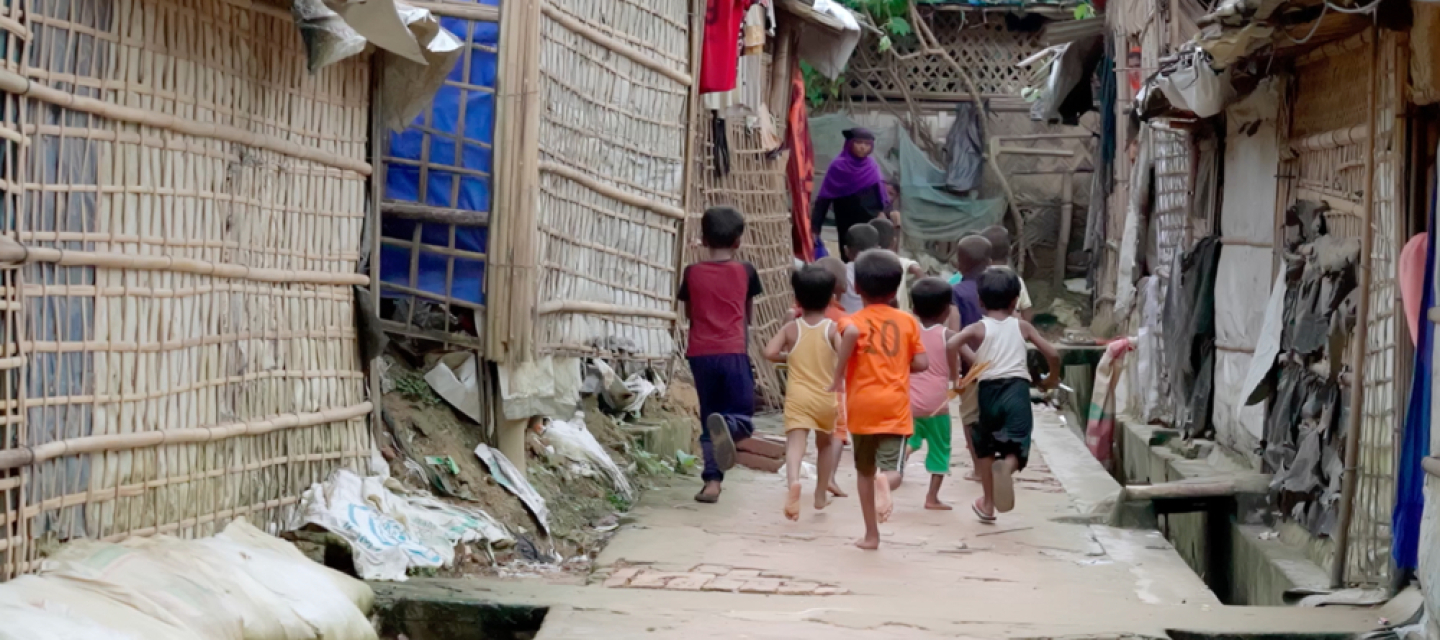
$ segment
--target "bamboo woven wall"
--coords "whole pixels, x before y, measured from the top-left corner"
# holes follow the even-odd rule
[[[582,355],[617,350],[646,359],[668,359],[674,352],[674,294],[677,283],[678,242],[684,220],[684,170],[690,102],[691,13],[687,2],[650,3],[639,0],[550,0],[542,3],[539,61],[542,114],[539,133],[539,291],[535,340],[537,353]]]
[[[731,121],[725,129],[731,171],[721,176],[716,167],[714,129],[707,121],[697,128],[695,159],[696,178],[690,184],[697,192],[693,197],[686,224],[686,265],[699,260],[700,220],[705,209],[714,206],[733,206],[745,214],[746,226],[739,257],[756,267],[765,292],[754,301],[753,317],[749,333],[751,360],[755,364],[757,397],[763,405],[778,407],[783,403],[784,385],[779,372],[761,356],[764,344],[790,316],[792,301],[789,272],[793,267],[790,202],[785,176],[786,154],[771,160],[758,130],[751,131],[741,123]]]
[[[1391,37],[1381,41],[1379,93],[1376,118],[1376,166],[1374,190],[1372,268],[1364,378],[1365,392],[1356,504],[1346,578],[1355,583],[1384,584],[1389,574],[1390,526],[1394,492],[1395,429],[1398,424],[1400,388],[1396,383],[1399,361],[1396,274],[1400,226],[1398,210],[1396,161],[1400,156],[1392,147],[1403,138],[1395,136],[1397,46]],[[1298,61],[1289,146],[1296,156],[1283,163],[1281,174],[1296,176],[1289,182],[1286,206],[1298,199],[1327,202],[1332,208],[1326,217],[1332,234],[1359,239],[1363,232],[1366,193],[1365,168],[1368,104],[1351,90],[1370,76],[1369,33],[1327,46]]]
[[[365,212],[369,91],[369,56],[355,57],[310,76],[305,70],[305,52],[288,11],[220,0],[20,0],[0,12],[8,53],[3,67],[4,231],[32,248],[25,266],[0,272],[5,371],[0,372],[0,429],[0,580],[34,568],[39,539],[83,536],[113,540],[129,534],[207,535],[237,515],[271,527],[282,523],[304,489],[341,466],[357,469],[371,449],[352,309],[352,285],[368,281],[355,273]]]

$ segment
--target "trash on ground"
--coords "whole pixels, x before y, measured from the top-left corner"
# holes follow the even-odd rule
[[[343,538],[351,548],[357,572],[363,579],[404,581],[408,570],[414,568],[438,568],[454,564],[455,544],[482,541],[492,544],[504,544],[514,540],[481,509],[460,507],[441,502],[426,492],[408,492],[395,480],[376,477],[363,478],[345,469],[339,469],[325,483],[314,485],[303,494],[294,529],[314,524]]]
[[[571,421],[547,420],[543,434],[557,453],[581,465],[598,467],[599,471],[608,479],[619,494],[628,500],[632,500],[637,496],[624,473],[585,426],[584,412],[575,414]]]
[[[520,471],[499,451],[480,443],[474,452],[486,465],[496,482],[516,496],[522,501],[539,523],[545,534],[549,536],[548,511],[544,499],[533,487]]]
[[[477,423],[484,424],[481,414],[481,400],[478,371],[475,354],[471,352],[458,352],[444,357],[423,377],[426,381],[439,396],[457,410]]]

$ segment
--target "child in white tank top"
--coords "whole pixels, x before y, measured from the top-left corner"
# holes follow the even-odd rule
[[[980,275],[977,282],[978,295],[986,313],[980,322],[967,326],[950,340],[953,345],[974,350],[974,364],[984,366],[978,377],[979,421],[970,434],[976,456],[977,471],[985,494],[972,505],[972,510],[982,523],[994,523],[997,513],[1013,510],[1015,500],[1013,475],[1026,466],[1034,424],[1029,391],[1031,381],[1027,364],[1027,342],[1034,344],[1049,364],[1050,374],[1040,381],[1042,388],[1051,389],[1058,385],[1060,368],[1059,353],[1030,323],[1019,318],[1016,311],[1020,290],[1019,277],[1009,269],[991,269]]]

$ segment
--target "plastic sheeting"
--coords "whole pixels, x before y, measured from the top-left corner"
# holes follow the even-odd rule
[[[495,99],[493,91],[465,89],[452,83],[491,88],[496,86],[498,51],[480,49],[498,47],[498,24],[445,17],[440,21],[444,28],[464,40],[468,35],[476,46],[468,49],[469,64],[455,64],[427,112],[419,115],[408,129],[390,135],[389,156],[410,162],[390,162],[385,171],[384,200],[480,212],[490,211],[493,131],[495,124]],[[387,245],[381,248],[381,281],[483,305],[484,261],[454,258],[453,285],[447,293],[445,284],[450,261],[445,255],[419,249],[417,282],[409,282],[413,248]],[[488,244],[488,230],[484,227],[455,225],[454,248],[484,254]],[[381,224],[383,236],[413,242],[417,221],[387,217]],[[450,247],[451,225],[423,224],[420,241],[426,246]],[[424,201],[421,186],[421,163],[426,163]],[[495,5],[496,0],[484,0],[482,4]]]
[[[1417,342],[1409,402],[1404,421],[1397,474],[1395,508],[1392,514],[1393,540],[1391,550],[1396,566],[1403,571],[1418,567],[1422,519],[1426,502],[1424,492],[1427,476],[1420,461],[1431,452],[1431,436],[1433,404],[1432,388],[1434,373],[1435,323],[1419,321],[1414,334]],[[1425,245],[1425,264],[1422,297],[1417,311],[1435,306],[1437,284],[1435,234],[1429,233]],[[1431,193],[1429,229],[1436,229],[1435,194]],[[1436,587],[1427,581],[1435,576],[1423,576],[1430,590]]]
[[[1273,282],[1283,291],[1285,281],[1273,279],[1273,248],[1228,243],[1222,250],[1215,291],[1216,339],[1221,348],[1217,354],[1213,418],[1218,441],[1241,450],[1250,450],[1264,435],[1264,405],[1245,406],[1249,391],[1245,387],[1254,351],[1259,345]],[[1227,134],[1225,145],[1220,229],[1223,236],[1260,244],[1272,243],[1280,148],[1276,126],[1278,99],[1270,82],[1262,84],[1250,96],[1227,110]],[[1264,367],[1267,371],[1278,350],[1278,333],[1275,347]]]
[[[901,126],[872,129],[876,136],[874,156],[887,177],[898,181],[902,200],[903,230],[907,236],[921,240],[952,241],[997,223],[1005,211],[1005,201],[1001,199],[983,199],[958,196],[946,190],[946,172],[932,163]],[[820,174],[840,152],[843,145],[842,131],[859,125],[841,113],[811,118],[809,122],[816,158],[817,184],[824,178]]]

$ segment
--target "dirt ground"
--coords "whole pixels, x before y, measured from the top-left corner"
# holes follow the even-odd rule
[[[516,546],[506,549],[461,548],[455,569],[443,571],[439,575],[492,575],[515,572],[571,574],[581,579],[632,506],[605,479],[576,474],[567,459],[548,452],[543,433],[527,433],[528,479],[547,504],[550,536],[544,535],[539,524],[518,498],[497,483],[474,452],[479,443],[489,443],[483,429],[430,392],[420,372],[397,361],[388,373],[396,389],[385,395],[383,409],[393,446],[384,452],[391,463],[392,475],[449,499],[476,503],[517,537]],[[595,397],[584,400],[586,427],[640,492],[648,488],[658,476],[671,474],[669,462],[643,455],[616,419],[601,410]],[[679,381],[671,385],[668,397],[648,400],[641,417],[648,421],[684,421],[698,425],[694,386]],[[428,457],[447,457],[454,462],[455,474],[440,465],[430,465],[430,474],[418,469]],[[558,566],[547,559],[554,555],[564,559]]]

